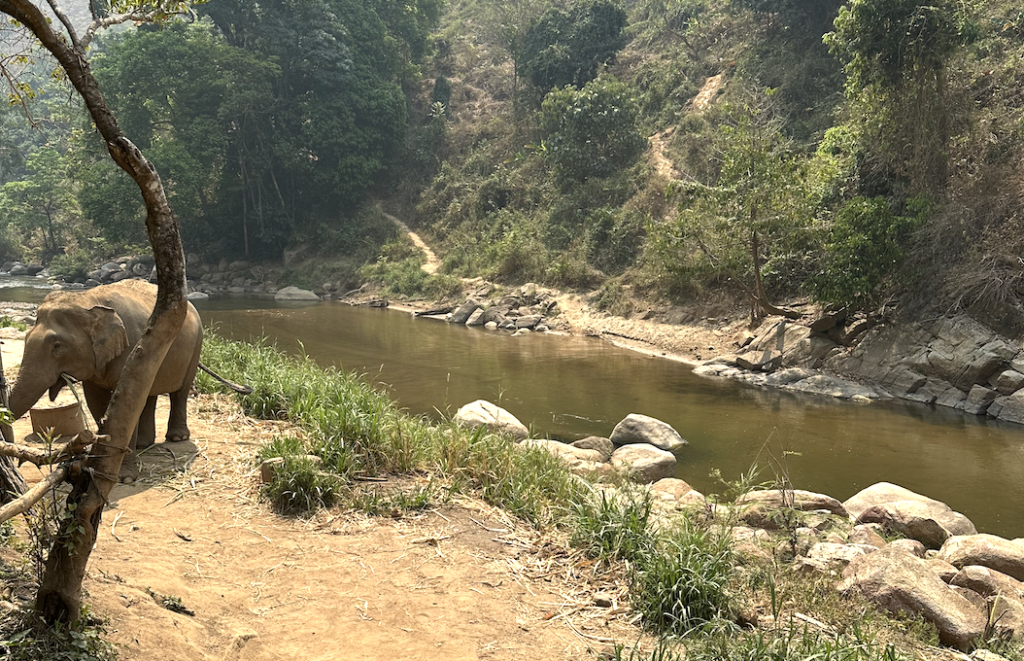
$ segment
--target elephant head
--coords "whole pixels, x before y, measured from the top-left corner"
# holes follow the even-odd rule
[[[122,354],[129,345],[124,324],[118,314],[111,308],[99,305],[88,308],[75,304],[72,297],[62,292],[47,297],[38,309],[36,324],[27,335],[20,372],[11,394],[11,410],[16,418],[21,417],[48,390],[52,401],[66,382],[65,375],[76,380],[102,380],[110,362]]]

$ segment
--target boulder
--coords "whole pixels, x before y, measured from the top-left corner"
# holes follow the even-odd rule
[[[964,536],[955,536],[946,540],[936,557],[960,568],[971,565],[978,565],[995,570],[1024,582],[1024,543],[1008,540],[991,534],[977,534]]]
[[[451,313],[449,320],[450,323],[458,325],[464,325],[478,308],[481,307],[479,303],[472,299],[468,299]]]
[[[609,461],[612,454],[615,448],[614,444],[607,438],[595,436],[589,436],[572,442],[571,445],[578,448],[600,451],[603,457],[602,461]]]
[[[676,459],[673,453],[646,443],[635,443],[619,447],[611,456],[611,463],[613,467],[633,481],[648,484],[674,475],[676,468]]]
[[[842,504],[852,517],[856,518],[870,507],[887,503],[906,500],[937,503],[942,504],[941,502],[916,493],[901,486],[886,482],[880,482],[861,490]]]
[[[678,501],[685,498],[693,489],[690,485],[683,480],[673,477],[667,477],[656,481],[652,484],[651,489],[652,494],[657,495],[673,500]]]
[[[825,565],[831,568],[845,568],[854,558],[879,551],[875,547],[866,545],[848,544],[825,542],[820,542],[813,545],[807,553],[806,557],[811,560]]]
[[[464,325],[471,327],[482,326],[487,322],[483,321],[484,310],[478,307],[470,316],[466,321]]]
[[[1024,598],[1024,583],[1005,574],[982,566],[970,565],[964,567],[950,580],[950,584],[970,589],[986,597],[1001,595],[1018,599]]]
[[[536,439],[529,439],[523,441],[519,446],[534,447],[544,449],[554,456],[570,461],[578,460],[593,463],[603,463],[604,459],[599,451],[579,448],[573,446],[556,440]]]
[[[515,323],[515,327],[518,329],[533,329],[542,321],[542,317],[538,315],[527,315],[516,318]]]
[[[189,293],[186,297],[188,301],[206,300],[210,298],[209,294],[202,292],[194,291]]]
[[[26,275],[30,276],[34,276],[42,272],[45,267],[41,264],[33,263],[25,266],[26,271]]]
[[[888,545],[896,549],[922,559],[926,558],[927,549],[923,543],[915,539],[904,538],[892,541]]]
[[[602,482],[608,482],[613,480],[615,474],[615,470],[609,463],[603,462],[593,462],[580,459],[573,459],[562,457],[568,469],[572,474],[588,478]]]
[[[752,491],[740,496],[735,501],[737,505],[755,505],[773,509],[788,507],[803,511],[826,510],[840,517],[849,518],[849,514],[839,501],[827,495],[801,490],[791,490],[771,489],[773,490]]]
[[[455,422],[468,427],[478,427],[482,426],[493,432],[507,434],[518,440],[526,439],[529,435],[528,429],[514,416],[504,409],[485,400],[477,400],[461,407],[453,418]]]
[[[884,538],[880,535],[878,531],[881,527],[876,524],[859,524],[852,529],[848,537],[848,541],[855,544],[868,545],[878,548],[884,548],[887,544]]]
[[[953,511],[944,503],[907,500],[886,503],[868,508],[857,517],[857,523],[878,523],[887,529],[911,539],[919,541],[927,547],[937,549],[949,538],[956,535],[971,535],[977,532],[972,522],[963,515]]]
[[[1020,389],[1024,384],[1024,374],[1014,369],[1009,369],[997,373],[989,379],[989,383],[1000,395],[1009,395]]]
[[[27,275],[27,268],[24,264],[20,263],[14,263],[9,270],[9,275],[14,276],[22,276]]]
[[[630,414],[624,419],[618,423],[611,434],[610,439],[614,445],[619,446],[631,444],[649,444],[661,449],[673,452],[679,451],[688,443],[668,424],[649,416],[638,414]]]
[[[314,292],[293,286],[289,286],[281,289],[275,294],[275,300],[280,301],[317,301],[321,299]]]
[[[1011,395],[999,397],[995,398],[989,407],[987,411],[988,416],[998,419],[1019,424],[1024,424],[1024,391],[1019,391]]]
[[[986,610],[976,605],[945,584],[924,560],[914,557],[899,550],[887,548],[853,558],[844,571],[838,589],[845,593],[857,593],[890,612],[919,616],[936,626],[942,643],[964,651],[971,649],[975,641],[984,634],[988,620]]]

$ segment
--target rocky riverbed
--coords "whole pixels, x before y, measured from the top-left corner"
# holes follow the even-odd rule
[[[487,401],[476,401],[461,408],[454,420],[469,427],[483,426],[517,440],[521,448],[537,448],[558,457],[571,472],[607,483],[611,499],[623,492],[611,485],[633,482],[650,497],[659,517],[686,516],[707,518],[731,537],[738,557],[786,563],[795,572],[836,578],[833,589],[844,595],[856,594],[893,613],[918,617],[935,626],[942,644],[967,652],[983,641],[1002,640],[1020,643],[1024,636],[1024,538],[1011,540],[988,534],[979,534],[971,520],[943,503],[886,481],[867,487],[842,503],[829,496],[780,485],[775,489],[748,491],[729,503],[700,493],[675,475],[676,455],[685,454],[687,442],[666,423],[634,413],[616,425],[609,438],[591,437],[568,444],[530,437],[526,427],[505,410]],[[768,614],[753,612],[744,615],[753,623]],[[1000,658],[987,652],[989,660]]]

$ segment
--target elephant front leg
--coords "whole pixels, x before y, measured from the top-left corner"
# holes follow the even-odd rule
[[[177,391],[169,393],[170,405],[170,410],[166,435],[166,442],[175,442],[186,441],[190,439],[190,432],[187,422],[187,415],[188,397],[191,386],[191,382]]]

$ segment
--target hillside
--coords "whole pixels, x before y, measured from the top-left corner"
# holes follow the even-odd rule
[[[533,282],[585,293],[595,307],[621,315],[664,306],[750,305],[751,320],[788,311],[778,302],[804,300],[879,317],[899,312],[913,319],[962,310],[1011,337],[1024,333],[1020,288],[1021,130],[1020,59],[1024,45],[1024,14],[1007,2],[919,4],[856,0],[846,5],[792,0],[583,1],[559,7],[532,0],[496,4],[421,0],[400,11],[385,1],[358,6],[340,0],[304,1],[299,12],[280,4],[216,0],[198,7],[195,20],[107,33],[93,45],[96,73],[125,130],[161,169],[187,248],[211,263],[239,258],[271,263],[293,254],[284,283],[317,286],[328,280],[344,291],[374,280],[389,296],[443,298],[457,291],[460,278],[484,277],[509,285]],[[43,58],[19,72],[32,127],[17,104],[0,115],[0,258],[42,261],[54,274],[83,279],[91,267],[145,242],[133,189],[111,163]],[[434,276],[419,270],[420,252],[403,238],[378,204],[405,221],[437,251],[442,266]],[[68,7],[85,16],[83,2]]]

